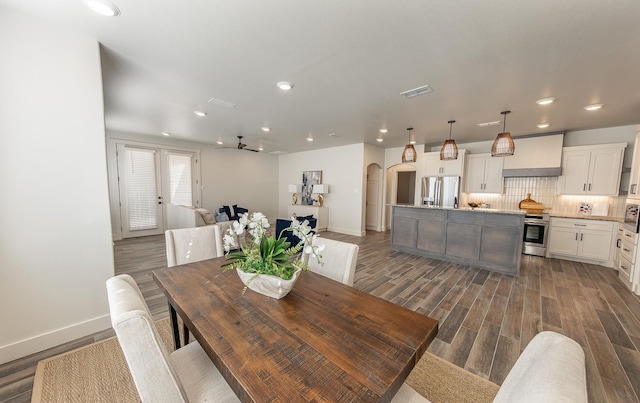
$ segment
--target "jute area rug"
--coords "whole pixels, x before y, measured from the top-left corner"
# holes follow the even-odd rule
[[[107,403],[120,402],[139,402],[139,398],[117,339],[113,337],[39,362],[35,376],[31,403],[66,402],[103,402]],[[434,403],[491,402],[497,393],[498,386],[487,380],[462,369],[426,351],[405,382]],[[157,321],[157,327],[168,350],[173,352],[173,344],[169,318]]]

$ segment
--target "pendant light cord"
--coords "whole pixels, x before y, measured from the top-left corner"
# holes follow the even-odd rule
[[[500,113],[504,116],[503,123],[503,134],[506,130],[506,122],[507,114],[508,114],[512,111],[507,110]]]

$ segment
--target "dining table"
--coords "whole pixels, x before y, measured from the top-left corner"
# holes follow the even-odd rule
[[[154,270],[153,278],[168,299],[174,330],[174,337],[178,338],[177,315],[204,350],[242,402],[293,402],[297,401],[356,402],[388,402],[392,399],[436,335],[439,324],[436,320],[360,290],[309,271],[302,272],[293,288],[284,298],[276,299],[249,290],[243,291],[244,285],[235,271],[222,266],[229,261],[222,257]]]

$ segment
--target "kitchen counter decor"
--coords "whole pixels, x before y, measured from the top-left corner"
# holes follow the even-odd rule
[[[531,198],[531,193],[527,193],[527,198],[519,202],[518,206],[521,210],[525,210],[527,214],[541,214],[545,209],[550,209],[550,207],[545,206],[541,203],[537,202]]]

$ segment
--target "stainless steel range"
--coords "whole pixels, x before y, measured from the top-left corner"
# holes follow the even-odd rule
[[[524,232],[523,253],[526,254],[546,257],[546,251],[548,234],[548,230],[550,219],[549,214],[526,214],[524,222]]]

